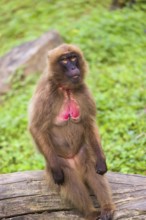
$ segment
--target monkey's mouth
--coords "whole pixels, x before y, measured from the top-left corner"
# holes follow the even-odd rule
[[[80,81],[80,75],[75,75],[71,77],[72,82],[75,82],[73,83]]]
[[[76,79],[77,79],[81,76],[78,75],[75,75],[71,78]]]

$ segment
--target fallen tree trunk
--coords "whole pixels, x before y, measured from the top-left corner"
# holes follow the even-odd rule
[[[24,172],[8,174],[4,174],[0,175],[0,219],[19,220],[57,220],[55,219],[64,220],[79,220],[83,219],[75,209],[68,203],[61,199],[59,195],[48,187],[47,181],[45,180],[43,171],[28,171]],[[135,175],[131,175],[115,173],[108,173],[107,175],[111,185],[113,193],[113,198],[117,208],[114,219],[129,220],[146,220],[146,176]],[[95,200],[94,196],[91,195],[96,207],[99,207]]]

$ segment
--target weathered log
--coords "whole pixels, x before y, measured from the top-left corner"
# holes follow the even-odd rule
[[[0,175],[0,219],[19,220],[57,220],[55,219],[64,220],[79,220],[84,219],[70,204],[61,199],[58,194],[48,187],[48,183],[45,179],[43,171],[27,171],[25,172],[16,173],[8,174],[4,174]],[[146,176],[135,175],[131,175],[115,173],[108,173],[107,175],[112,188],[113,194],[113,198],[116,205],[116,210],[114,219],[129,220],[146,220]],[[93,195],[91,196],[97,209],[99,207]]]
[[[60,35],[55,31],[49,31],[41,36],[41,37],[33,41],[27,42],[19,46],[14,48],[9,52],[7,54],[0,58],[0,94],[2,94],[8,91],[10,86],[8,82],[9,77],[15,73],[19,68],[22,68],[25,75],[32,73],[41,72],[43,71],[45,66],[46,66],[46,58],[48,50],[52,49],[57,46],[61,44],[63,41]]]

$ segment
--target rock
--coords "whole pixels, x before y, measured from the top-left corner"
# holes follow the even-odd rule
[[[0,59],[0,94],[6,93],[9,89],[10,88],[10,84],[8,82],[9,77],[16,72],[19,68],[23,68],[24,74],[27,75],[31,73],[37,72],[41,72],[44,70],[46,63],[46,57],[48,50],[52,49],[61,44],[63,41],[59,34],[55,31],[49,31],[36,40],[29,42],[27,42],[13,49],[8,53],[2,57]]]

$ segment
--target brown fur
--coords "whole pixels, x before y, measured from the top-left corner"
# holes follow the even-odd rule
[[[105,159],[101,146],[98,130],[95,123],[96,107],[88,89],[84,82],[84,77],[87,70],[87,65],[82,53],[78,48],[72,45],[64,44],[49,52],[48,67],[47,72],[43,74],[38,84],[30,105],[29,112],[29,128],[33,138],[41,153],[43,154],[46,161],[46,170],[50,180],[54,184],[53,174],[62,181],[59,186],[61,194],[73,203],[78,209],[84,213],[87,219],[94,220],[98,219],[99,213],[95,211],[88,192],[87,185],[92,189],[95,195],[96,195],[101,207],[101,219],[108,220],[112,219],[114,208],[112,200],[111,193],[106,177],[106,176],[97,174],[97,169],[101,170],[101,174],[103,174],[107,171]],[[58,114],[64,99],[64,94],[60,87],[70,90],[74,98],[78,102],[80,109],[80,121],[76,123],[70,120],[61,124],[55,123],[55,119]],[[71,52],[75,52],[78,56],[81,78],[80,82],[74,84],[67,79],[58,61],[61,55]]]

